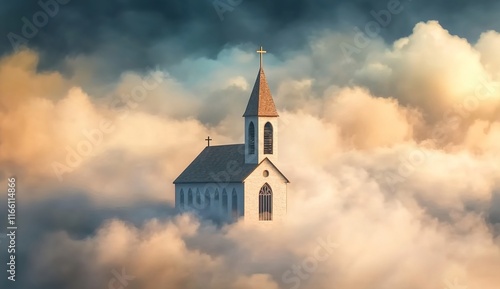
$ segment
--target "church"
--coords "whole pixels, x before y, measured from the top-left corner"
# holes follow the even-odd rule
[[[287,185],[289,181],[278,168],[278,114],[264,72],[262,59],[265,52],[262,48],[256,52],[260,54],[260,68],[244,114],[244,144],[233,144],[214,146],[210,146],[210,137],[207,138],[208,144],[201,152],[175,180],[175,204],[177,209],[181,211],[190,210],[204,217],[223,222],[233,222],[241,218],[246,221],[267,222],[279,221],[285,217],[287,210]]]

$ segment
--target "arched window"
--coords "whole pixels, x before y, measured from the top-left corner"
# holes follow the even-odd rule
[[[219,192],[216,188],[216,190],[214,194],[214,201],[213,208],[217,208],[221,207]]]
[[[201,195],[199,190],[197,190],[196,195],[196,208],[198,209],[200,208],[202,203],[201,199]]]
[[[188,201],[187,206],[190,207],[193,205],[193,194],[190,188],[188,191]]]
[[[233,190],[232,193],[232,214],[233,218],[237,218],[238,216],[238,209],[237,194],[235,190]]]
[[[179,203],[181,208],[184,208],[184,204],[185,206],[184,201],[185,203],[184,196],[184,192],[182,188],[180,191],[180,199]]]
[[[208,188],[205,192],[204,209],[209,210],[210,210],[212,206],[211,201],[210,194],[208,190]]]
[[[248,130],[248,148],[249,154],[255,154],[255,128],[253,122],[250,122]]]
[[[222,208],[224,215],[228,216],[227,215],[228,207],[228,198],[227,193],[225,189],[223,189],[222,196]]]
[[[268,221],[272,220],[272,211],[273,201],[272,190],[268,183],[264,184],[260,190],[259,195],[259,220],[264,221]]]
[[[264,127],[264,154],[273,154],[273,128],[271,124],[272,123],[267,122]]]

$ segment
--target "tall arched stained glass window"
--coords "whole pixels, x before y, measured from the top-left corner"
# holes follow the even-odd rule
[[[273,201],[272,190],[268,183],[264,184],[260,190],[259,195],[259,220],[264,221],[268,221],[272,220],[272,211]]]

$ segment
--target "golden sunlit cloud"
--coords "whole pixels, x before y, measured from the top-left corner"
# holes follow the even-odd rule
[[[280,165],[291,180],[287,220],[282,224],[264,228],[243,222],[218,227],[191,214],[157,213],[156,209],[144,209],[145,205],[160,204],[170,208],[174,205],[173,180],[205,146],[204,140],[209,134],[217,144],[243,142],[243,111],[255,77],[236,73],[221,87],[217,74],[213,74],[213,87],[200,80],[209,94],[198,97],[197,87],[176,78],[165,68],[140,73],[127,72],[103,95],[94,95],[60,72],[37,72],[38,53],[27,49],[0,59],[0,113],[0,166],[2,175],[16,175],[25,189],[19,197],[30,209],[43,208],[55,199],[63,200],[50,210],[56,211],[66,206],[99,225],[98,231],[83,233],[52,229],[52,223],[80,222],[57,217],[43,219],[50,229],[32,246],[37,253],[26,257],[32,271],[31,282],[39,286],[57,284],[63,288],[102,288],[117,280],[116,288],[157,288],[162,283],[167,288],[396,288],[435,289],[457,281],[469,288],[496,289],[500,280],[500,146],[500,34],[493,31],[483,33],[476,44],[451,34],[436,21],[416,24],[412,34],[384,47],[379,40],[363,51],[360,59],[342,62],[325,52],[336,49],[339,33],[327,33],[311,38],[307,51],[270,64],[266,71],[280,115]],[[76,194],[89,202],[90,209],[81,212],[71,205]],[[330,83],[329,74],[317,75],[315,70],[336,73],[343,69],[342,81]],[[233,55],[235,63],[247,59],[246,52],[235,49],[223,55]],[[189,66],[207,62],[201,58],[190,60]],[[127,208],[127,218],[117,213],[120,208]],[[101,215],[106,222],[94,221]]]

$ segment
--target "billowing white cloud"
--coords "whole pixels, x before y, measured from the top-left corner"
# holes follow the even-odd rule
[[[229,48],[218,55],[222,61],[231,63],[224,69],[206,59],[190,59],[171,69],[186,73],[188,67],[203,63],[207,71],[189,79],[177,79],[168,71],[139,74],[128,71],[102,95],[93,95],[77,85],[77,77],[69,80],[58,73],[36,73],[37,54],[27,50],[0,60],[0,94],[10,96],[0,99],[0,164],[3,175],[17,174],[26,189],[21,198],[23,203],[36,207],[53,198],[68,198],[62,191],[80,192],[99,211],[94,229],[76,233],[61,225],[62,220],[35,219],[47,232],[42,231],[33,251],[26,257],[33,273],[31,286],[42,288],[57,284],[65,288],[94,288],[110,286],[129,288],[311,288],[448,288],[455,283],[470,288],[496,288],[500,281],[500,239],[498,231],[500,187],[500,97],[498,56],[495,52],[499,37],[497,32],[486,32],[475,45],[449,33],[435,21],[417,24],[412,34],[389,46],[377,39],[350,62],[329,52],[338,49],[337,39],[346,39],[350,36],[327,32],[312,38],[308,53],[292,54],[289,59],[279,60],[272,57],[266,71],[280,114],[280,167],[292,182],[289,187],[289,210],[286,222],[270,227],[240,222],[220,228],[189,215],[161,216],[139,223],[129,222],[140,218],[133,214],[140,202],[173,205],[173,180],[205,145],[204,139],[208,134],[219,144],[242,141],[242,114],[255,77],[254,73],[238,73],[237,64],[246,65],[253,58],[238,48]],[[132,217],[127,221],[112,213],[116,207],[127,207]],[[30,85],[2,85],[9,75]]]

